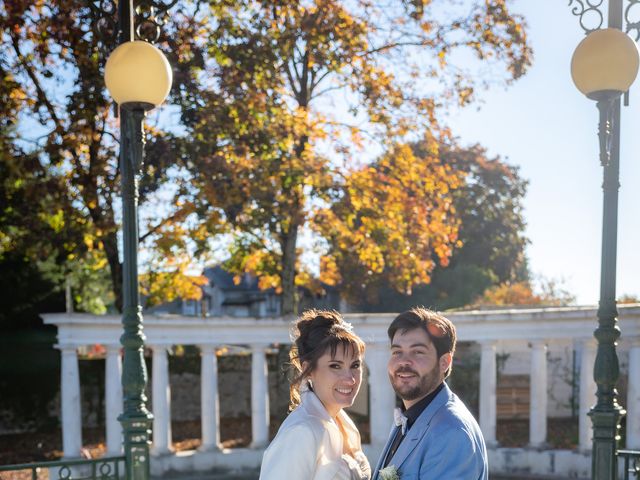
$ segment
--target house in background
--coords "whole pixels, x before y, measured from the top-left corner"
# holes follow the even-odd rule
[[[203,295],[200,300],[185,300],[179,299],[149,308],[144,311],[151,314],[175,314],[189,316],[216,317],[228,316],[233,317],[275,317],[281,315],[280,299],[274,288],[260,290],[257,277],[247,273],[242,276],[240,283],[236,284],[233,275],[220,266],[205,268],[203,273],[209,280],[209,284],[202,287]],[[298,289],[300,311],[312,308],[333,309],[345,311],[345,305],[341,305],[339,292],[335,287],[324,286],[325,293],[321,295],[316,295],[305,289]]]

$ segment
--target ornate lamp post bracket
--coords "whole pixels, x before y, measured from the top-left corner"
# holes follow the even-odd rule
[[[167,13],[179,0],[173,0],[168,3],[152,0],[141,0],[137,5],[135,9],[137,24],[135,31],[136,35],[136,39],[147,41],[153,43],[159,41],[162,27],[166,24],[167,17]]]
[[[629,0],[624,12],[624,18],[627,26],[625,31],[628,33],[635,32],[633,35],[636,41],[640,41],[640,0]]]
[[[89,0],[88,6],[92,13],[94,33],[98,39],[103,53],[107,56],[118,44],[132,40],[142,40],[151,43],[159,42],[162,31],[162,27],[166,24],[168,12],[180,0],[172,0],[168,2],[153,0],[123,0],[119,2],[115,0]],[[130,28],[134,20],[132,13],[135,15],[135,29]]]
[[[569,0],[569,6],[572,6],[571,13],[578,17],[579,17],[579,24],[586,34],[590,33],[599,29],[604,25],[604,17],[599,7],[601,6],[604,0]]]

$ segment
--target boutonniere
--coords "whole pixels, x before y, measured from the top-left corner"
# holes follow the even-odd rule
[[[389,465],[379,471],[379,479],[382,480],[400,480],[400,476],[399,476],[397,468],[393,465]]]

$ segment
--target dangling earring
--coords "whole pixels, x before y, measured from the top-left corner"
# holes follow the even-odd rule
[[[303,378],[300,384],[300,388],[299,389],[301,393],[308,391],[313,391],[311,379],[307,377],[306,377],[304,378]]]

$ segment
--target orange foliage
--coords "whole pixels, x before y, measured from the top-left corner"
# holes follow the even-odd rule
[[[439,161],[437,142],[428,138],[428,153],[421,157],[416,156],[408,144],[400,144],[372,165],[353,172],[347,177],[344,196],[330,208],[319,209],[314,216],[314,228],[330,242],[330,251],[323,261],[323,274],[328,283],[342,280],[343,290],[349,295],[356,296],[384,278],[397,290],[410,294],[413,285],[430,282],[430,274],[437,264],[446,265],[456,244],[459,223],[452,204],[451,191],[461,186],[462,176]]]
[[[538,305],[542,303],[542,297],[534,294],[531,286],[529,282],[524,281],[522,282],[510,283],[508,282],[492,287],[486,290],[481,298],[474,304],[477,306],[497,306],[520,305]]]
[[[540,293],[535,292],[529,281],[513,282],[505,282],[499,285],[488,288],[481,297],[474,304],[474,306],[505,306],[532,305],[561,306],[571,304],[575,302],[575,297],[563,288],[560,282],[553,279],[548,279],[542,278],[538,280]]]
[[[141,293],[147,298],[145,303],[147,307],[163,303],[170,302],[178,298],[185,300],[200,300],[202,297],[202,289],[201,287],[208,284],[208,278],[202,275],[193,275],[186,273],[186,265],[179,265],[174,269],[168,269],[165,271],[158,271],[150,272],[140,275]]]
[[[640,303],[640,297],[636,295],[624,294],[617,299],[617,304],[633,304]]]

